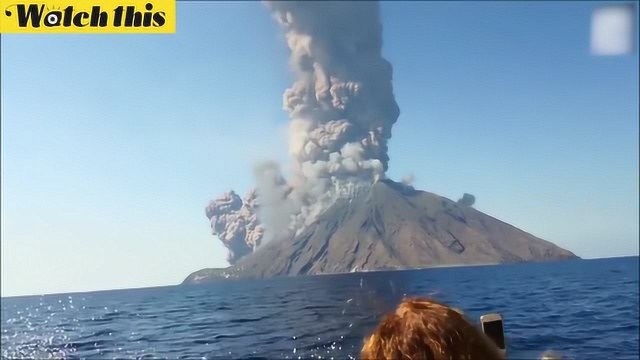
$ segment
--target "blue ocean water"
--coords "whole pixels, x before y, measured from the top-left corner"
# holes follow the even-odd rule
[[[404,295],[430,296],[462,309],[474,320],[484,313],[498,312],[504,315],[509,359],[535,359],[545,350],[552,349],[576,359],[639,359],[639,300],[638,257],[546,263],[449,268],[272,279],[260,281],[234,281],[215,284],[25,297],[2,299],[2,356],[38,358],[221,358],[334,359],[357,358],[364,336],[370,332],[384,313],[391,310]]]

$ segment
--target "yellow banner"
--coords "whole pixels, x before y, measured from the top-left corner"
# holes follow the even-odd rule
[[[176,33],[176,0],[46,0],[42,1],[16,0],[0,0],[0,33],[28,33],[32,34],[59,33],[69,33],[73,34],[86,33]]]

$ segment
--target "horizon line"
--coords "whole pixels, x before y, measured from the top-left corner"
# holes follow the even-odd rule
[[[137,287],[104,289],[92,290],[45,293],[14,295],[5,296],[0,294],[0,299],[4,300],[7,299],[12,299],[28,297],[59,296],[65,295],[90,294],[115,291],[138,290],[146,290],[180,286],[182,283],[176,284],[156,285]],[[636,254],[634,255],[610,256],[599,257],[581,258],[574,260],[600,260],[620,258],[640,258],[640,254]],[[448,266],[454,268],[476,266],[476,264],[467,264],[469,265],[461,264],[463,265],[452,266]],[[403,270],[428,270],[438,267],[428,267],[427,268],[401,269]],[[315,274],[311,276],[326,275],[340,275],[340,273],[334,274]],[[491,265],[509,265],[509,263],[499,263]],[[540,264],[545,262],[526,262],[523,264],[534,263]]]

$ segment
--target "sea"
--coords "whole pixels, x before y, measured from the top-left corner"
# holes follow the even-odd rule
[[[553,350],[572,359],[639,359],[639,263],[638,256],[592,260],[483,266],[277,278],[266,280],[237,280],[208,284],[8,298],[2,298],[2,358],[47,358],[144,359],[148,358],[199,359],[357,359],[365,336],[371,332],[384,314],[391,311],[404,296],[428,296],[461,309],[477,324],[480,315],[497,312],[503,316],[509,359],[537,359],[545,350]]]

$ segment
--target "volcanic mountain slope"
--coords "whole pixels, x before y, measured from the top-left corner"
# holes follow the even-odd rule
[[[435,266],[561,260],[578,258],[573,253],[523,231],[472,208],[431,193],[415,190],[411,187],[388,180],[383,180],[374,184],[370,190],[350,199],[340,199],[320,216],[318,220],[294,237],[268,243],[240,260],[236,265],[220,272],[207,269],[192,274],[185,282],[197,282],[224,274],[236,277],[264,277],[288,275],[319,274],[375,270],[417,268]]]

